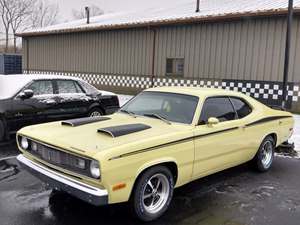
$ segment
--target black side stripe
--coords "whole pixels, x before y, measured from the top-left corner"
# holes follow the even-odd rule
[[[273,117],[268,117],[261,119],[258,120],[250,123],[245,125],[247,126],[245,127],[248,127],[264,123],[276,120],[288,118],[290,118],[293,116],[271,116]]]
[[[151,147],[124,154],[111,158],[108,160],[112,160],[134,155],[142,153],[149,151],[151,151],[164,147],[189,141],[197,138],[201,138],[205,137],[222,133],[235,130],[239,128],[238,127],[234,127],[232,128],[226,129],[209,133],[195,136],[189,137],[182,139],[166,143]]]

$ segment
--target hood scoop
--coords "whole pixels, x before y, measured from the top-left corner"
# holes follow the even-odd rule
[[[66,126],[76,127],[79,126],[89,124],[91,123],[103,121],[109,120],[112,118],[104,117],[85,117],[87,118],[82,118],[69,120],[63,121],[62,120],[61,125]]]
[[[113,137],[113,138],[122,136],[137,132],[142,131],[148,129],[152,128],[151,127],[147,125],[143,124],[129,124],[127,125],[115,126],[98,129],[98,132],[101,133],[107,134]]]

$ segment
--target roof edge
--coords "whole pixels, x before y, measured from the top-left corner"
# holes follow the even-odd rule
[[[92,27],[85,27],[71,28],[52,30],[51,31],[29,32],[18,33],[15,35],[21,37],[42,36],[54,34],[62,34],[75,33],[95,31],[108,30],[115,30],[135,28],[152,27],[156,27],[170,25],[187,24],[191,24],[201,22],[212,22],[232,20],[253,18],[254,17],[282,16],[287,14],[288,10],[285,8],[280,9],[274,9],[263,11],[258,11],[252,12],[252,11],[240,13],[234,13],[218,15],[208,16],[194,17],[190,17],[171,19],[151,21],[144,22],[138,23],[131,23],[111,25],[102,25],[98,26],[96,25]],[[294,13],[296,14],[300,13],[300,8],[296,7],[298,8],[294,8]]]

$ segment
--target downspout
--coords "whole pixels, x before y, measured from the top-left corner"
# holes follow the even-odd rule
[[[282,108],[285,109],[286,109],[287,103],[287,93],[288,95],[287,87],[288,83],[289,67],[290,52],[291,38],[291,34],[293,18],[293,0],[289,0],[288,6],[287,25],[286,37],[285,50],[284,67],[283,76],[282,91],[283,89],[282,98]]]
[[[157,30],[154,28],[151,29],[152,28],[149,28],[153,31],[153,43],[152,48],[153,46],[152,51],[152,64],[151,79],[151,87],[154,87],[155,71],[155,66],[156,50],[156,42]]]
[[[26,40],[26,70],[28,74],[29,71],[29,42],[28,38],[24,39]]]

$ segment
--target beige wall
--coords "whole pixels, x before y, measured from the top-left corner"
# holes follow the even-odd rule
[[[166,66],[166,57],[185,57],[185,78],[235,79],[250,80],[282,81],[286,25],[285,18],[278,18],[255,19],[242,21],[166,27],[162,27],[157,30],[156,41],[155,75],[164,77]],[[110,74],[146,75],[150,75],[152,71],[152,61],[153,31],[146,29],[134,29],[130,30],[108,31],[31,37],[23,41],[24,51],[24,69],[33,70]],[[300,82],[300,18],[296,17],[293,24],[289,80],[295,82]]]

